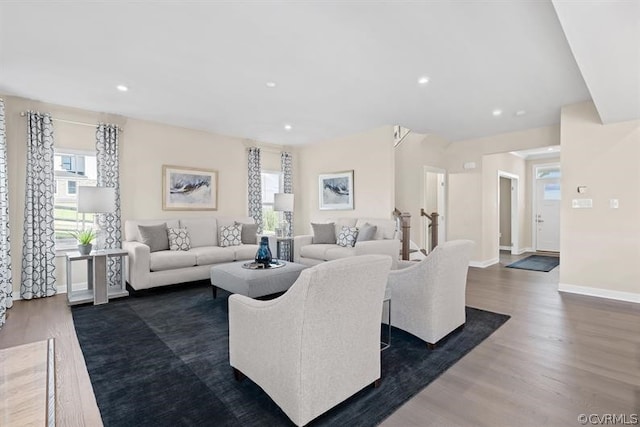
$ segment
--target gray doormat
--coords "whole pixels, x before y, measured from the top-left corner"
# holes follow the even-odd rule
[[[532,255],[525,258],[515,262],[506,266],[507,268],[511,268],[528,270],[546,272],[550,271],[559,265],[560,261],[559,257],[549,256],[536,255]]]

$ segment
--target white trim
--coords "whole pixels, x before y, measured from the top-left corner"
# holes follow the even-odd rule
[[[516,255],[520,255],[527,252],[536,252],[530,247],[526,247],[528,248],[521,248],[514,254]]]
[[[511,251],[512,249],[512,247],[510,246],[499,246],[499,250],[506,250]]]
[[[473,261],[473,260],[469,262],[469,266],[472,267],[481,268],[485,268],[495,264],[499,264],[499,258],[495,258],[493,259],[482,261]]]
[[[640,293],[635,293],[598,288],[567,284],[559,283],[558,290],[561,292],[565,292],[590,296],[610,299],[631,302],[636,303],[640,303]]]

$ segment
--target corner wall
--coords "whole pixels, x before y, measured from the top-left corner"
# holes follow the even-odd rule
[[[562,112],[562,146],[561,165],[562,169],[561,246],[562,261],[560,273],[560,290],[623,300],[640,302],[640,120],[602,125],[593,102],[586,102],[563,107]],[[593,199],[593,209],[572,209],[572,199]],[[613,209],[609,207],[610,199],[619,199],[619,209]],[[575,189],[579,186],[587,186],[587,193],[578,194]]]

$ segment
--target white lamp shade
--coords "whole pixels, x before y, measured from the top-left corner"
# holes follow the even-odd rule
[[[109,213],[115,211],[115,188],[109,187],[99,187],[79,186],[78,189],[77,211],[80,213]]]
[[[294,195],[287,193],[275,193],[274,196],[274,211],[291,212],[294,210]]]

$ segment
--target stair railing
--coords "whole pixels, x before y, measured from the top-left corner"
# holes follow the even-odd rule
[[[401,255],[402,260],[409,260],[410,246],[410,226],[411,214],[407,212],[400,212],[397,208],[393,210],[393,214],[398,221],[400,222],[400,226],[402,234],[402,238]]]
[[[425,216],[431,221],[429,225],[431,229],[431,246],[430,250],[433,250],[438,244],[438,220],[439,214],[436,212],[432,212],[430,215],[425,212],[423,208],[421,208],[421,216]]]

